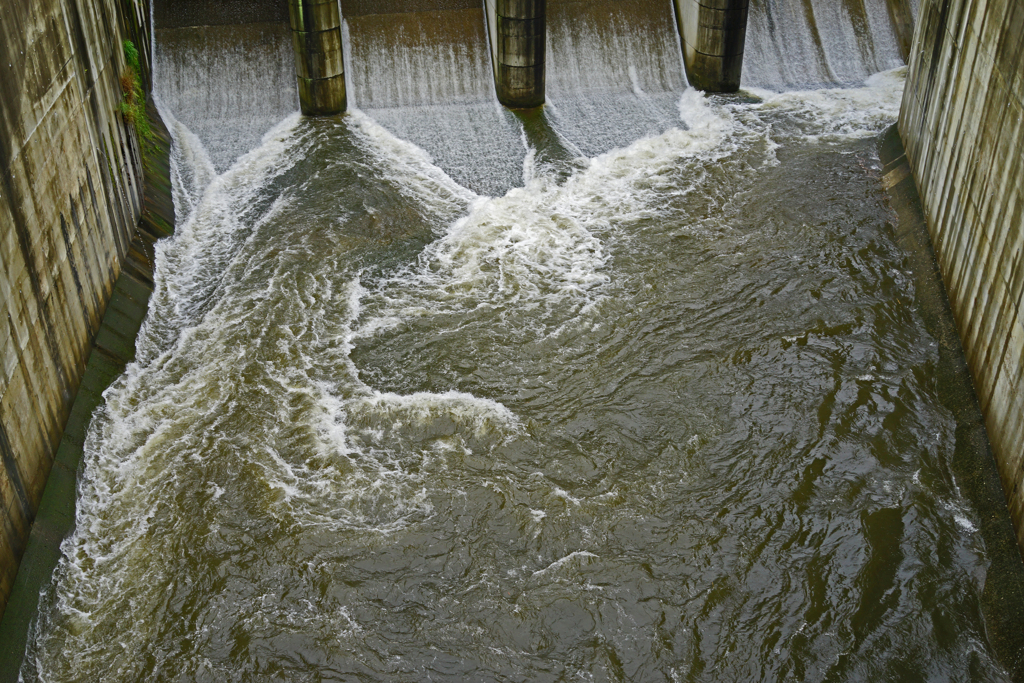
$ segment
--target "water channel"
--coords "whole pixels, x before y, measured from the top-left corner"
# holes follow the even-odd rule
[[[753,3],[746,85],[737,96],[706,96],[687,88],[669,4],[624,0],[582,19],[570,3],[551,3],[548,105],[540,112],[513,114],[495,103],[479,12],[405,16],[399,29],[367,16],[348,21],[350,114],[318,120],[297,115],[287,35],[271,27],[158,33],[156,91],[172,132],[177,234],[159,245],[154,294],[134,363],[109,391],[89,430],[76,529],[43,599],[22,674],[25,681],[708,681],[1008,680],[989,643],[980,598],[988,561],[976,511],[960,492],[952,466],[955,422],[938,397],[936,344],[925,328],[880,182],[876,138],[898,115],[905,71],[873,1],[860,21],[821,21],[830,31],[801,64],[776,57],[792,3]]]

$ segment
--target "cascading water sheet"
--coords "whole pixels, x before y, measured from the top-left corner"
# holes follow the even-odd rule
[[[516,119],[496,101],[482,10],[452,10],[432,12],[356,16],[346,19],[350,93],[350,105],[366,111],[396,135],[421,147],[455,180],[476,191],[497,196],[522,183],[525,151]]]
[[[548,3],[547,101],[551,117],[558,131],[583,154],[591,156],[630,144],[640,136],[656,135],[680,123],[676,103],[686,84],[671,2],[651,2],[647,0],[594,0],[572,1],[559,0]]]
[[[286,26],[275,24],[247,24],[227,26],[203,26],[158,29],[156,44],[157,78],[155,82],[156,96],[178,121],[199,138],[216,171],[223,172],[242,154],[256,147],[265,133],[284,118],[299,109],[291,36]]]
[[[899,67],[903,64],[884,0],[750,0],[741,86],[777,90],[844,85],[859,85],[871,74]]]

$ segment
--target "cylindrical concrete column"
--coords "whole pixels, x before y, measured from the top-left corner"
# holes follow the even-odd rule
[[[301,109],[305,115],[330,115],[345,111],[347,104],[342,47],[341,13],[338,0],[288,0],[289,12]]]
[[[546,11],[546,0],[494,0],[494,30],[491,35],[496,42],[494,48],[496,89],[499,101],[506,106],[514,108],[528,108],[542,105],[545,99]]]
[[[741,76],[749,0],[675,0],[676,12],[684,55],[684,63],[690,84],[697,89],[715,92],[733,92],[739,89]]]

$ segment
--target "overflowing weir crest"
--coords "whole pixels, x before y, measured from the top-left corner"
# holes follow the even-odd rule
[[[495,90],[484,9],[471,4],[432,10],[379,12],[372,3],[351,1],[343,7],[349,105],[371,112],[401,137],[426,148],[458,180],[489,194],[502,193],[519,181],[522,148],[515,118],[502,111]],[[551,0],[546,13],[547,35],[546,98],[555,113],[572,111],[573,142],[589,153],[628,143],[636,134],[620,124],[627,120],[653,134],[675,124],[676,114],[672,93],[681,92],[686,83],[673,3],[648,0]],[[157,84],[160,96],[169,102],[182,123],[202,139],[213,164],[221,171],[242,150],[249,150],[272,124],[294,109],[300,95],[296,92],[290,32],[281,20],[284,10],[249,11],[238,24],[238,15],[214,15],[214,26],[197,25],[210,19],[193,0],[178,7],[171,3],[157,15],[165,73]],[[848,0],[838,3],[815,0],[754,1],[750,4],[743,86],[778,90],[857,84],[873,73],[898,67],[902,62],[885,0]],[[481,152],[493,160],[492,169],[462,173],[466,155]],[[207,74],[219,74],[223,80],[208,79]]]
[[[901,680],[1012,680],[987,617],[986,589],[996,583],[986,517],[962,486],[960,426],[940,377],[950,360],[936,344],[882,186],[876,141],[897,119],[906,76],[886,4],[872,0],[751,0],[740,94],[706,94],[689,86],[674,2],[645,0],[531,3],[544,9],[544,107],[503,107],[484,2],[342,0],[346,114],[304,117],[287,5],[169,1],[155,8],[154,93],[174,140],[170,163],[178,230],[156,247],[154,289],[133,364],[107,389],[84,442],[76,524],[41,600],[20,673],[24,681],[456,681]]]
[[[742,85],[774,89],[815,88],[831,85],[860,83],[871,74],[897,67],[902,64],[898,37],[893,25],[887,0],[753,0],[750,4]],[[916,1],[910,9],[916,16]]]
[[[165,28],[159,30],[155,84],[156,96],[178,123],[201,140],[206,154],[217,172],[224,172],[240,154],[257,147],[264,134],[283,118],[297,109],[298,99],[291,42],[286,28],[278,23],[261,22],[248,24]]]

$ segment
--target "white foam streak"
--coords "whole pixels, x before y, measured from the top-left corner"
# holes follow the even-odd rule
[[[726,109],[711,104],[696,91],[687,90],[679,100],[679,111],[689,129],[674,128],[658,136],[641,139],[628,147],[597,156],[560,186],[532,173],[528,184],[499,198],[478,198],[471,204],[469,214],[452,223],[440,239],[426,248],[416,269],[404,271],[375,288],[367,303],[368,315],[355,332],[359,338],[373,335],[411,317],[467,311],[482,307],[504,314],[540,306],[562,320],[591,309],[606,295],[601,291],[610,281],[605,268],[610,256],[602,241],[613,236],[618,225],[650,216],[661,194],[673,181],[680,159],[705,155],[710,159],[729,153],[732,148],[724,143],[734,126]],[[561,328],[561,323],[530,331],[547,335]]]
[[[596,554],[586,551],[575,551],[553,562],[546,567],[532,573],[532,577],[538,577],[549,572],[556,572],[571,564],[584,564],[600,558]]]
[[[417,145],[396,137],[370,117],[359,110],[352,110],[349,117],[353,131],[362,136],[367,144],[367,150],[381,161],[380,169],[386,178],[392,180],[397,188],[411,198],[431,205],[439,215],[449,215],[454,211],[460,211],[477,197],[475,193],[457,183],[440,168],[434,164],[429,154]]]
[[[385,416],[390,423],[407,423],[421,427],[428,426],[437,420],[438,416],[444,416],[459,423],[469,425],[477,435],[502,428],[519,428],[519,422],[514,413],[500,403],[463,392],[451,391],[441,393],[419,392],[407,395],[374,391],[370,396],[354,400],[350,405],[352,410],[365,414],[372,413],[378,418]]]
[[[739,105],[737,111],[757,114],[762,120],[760,127],[779,120],[786,128],[775,127],[775,131],[791,130],[808,139],[836,139],[874,136],[893,123],[898,115],[906,73],[906,66],[870,76],[859,88],[837,88],[777,93],[765,90],[751,89],[747,91],[761,98],[762,102],[752,105]]]

